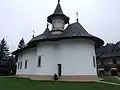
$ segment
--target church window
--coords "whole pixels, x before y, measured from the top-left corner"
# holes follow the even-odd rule
[[[19,69],[20,63],[18,61],[18,71]]]
[[[27,69],[27,60],[25,60],[25,69]]]
[[[22,69],[22,60],[20,63],[20,69]]]
[[[96,67],[96,60],[94,55],[93,58],[93,66]]]
[[[41,56],[38,56],[38,65],[37,63],[38,68],[41,67]]]

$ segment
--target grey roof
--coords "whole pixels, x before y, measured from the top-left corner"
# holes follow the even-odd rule
[[[69,37],[74,36],[82,36],[95,37],[93,36],[86,31],[79,22],[75,22],[77,23],[70,24],[63,33],[65,37],[66,36],[71,36]]]
[[[64,18],[65,22],[65,24],[69,23],[69,17],[68,17],[64,14],[63,13],[60,3],[59,1],[54,12],[52,15],[48,16],[47,20],[49,23],[53,23],[52,22],[53,17],[58,16],[60,16]]]
[[[43,39],[48,38],[48,37],[50,33],[49,28],[46,28],[44,32],[42,33],[44,34],[41,34],[33,38],[32,39],[30,42],[38,40],[42,40]]]
[[[63,14],[63,13],[60,3],[58,2],[57,6],[54,12],[54,14]]]
[[[97,57],[98,55],[99,57],[100,58],[104,58],[113,57],[120,56],[120,51],[119,42],[115,44],[112,43],[108,43],[104,46],[101,47],[96,50]]]
[[[95,42],[95,46],[98,47],[99,47],[104,44],[104,41],[103,40],[88,33],[82,26],[79,22],[75,22],[75,23],[68,25],[68,27],[61,33],[63,34],[56,34],[58,35],[52,34],[51,35],[51,30],[50,32],[48,28],[47,27],[43,34],[41,34],[37,36],[30,40],[30,42],[26,45],[28,46],[24,48],[31,47],[35,46],[38,42],[49,41],[53,41],[65,39],[69,39],[80,38],[84,38],[89,39]]]
[[[68,38],[76,38],[74,37],[79,38],[77,37],[81,38],[79,37],[83,38],[87,38],[93,40],[96,44],[97,47],[101,46],[102,44],[103,46],[104,41],[88,33],[82,26],[79,22],[75,22],[75,23],[68,25],[68,27],[64,30],[62,34],[58,34],[58,35],[51,34],[51,33],[47,28],[44,33],[36,37],[31,40],[30,43],[35,41],[46,40],[54,40],[52,39],[56,40]],[[46,31],[48,33],[45,34]]]
[[[100,58],[104,58],[115,57],[120,57],[120,51],[116,52],[114,52],[104,53],[104,54],[100,56]]]

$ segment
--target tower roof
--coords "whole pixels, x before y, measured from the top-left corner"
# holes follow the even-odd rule
[[[65,22],[65,24],[69,23],[69,17],[68,17],[64,14],[63,13],[60,3],[60,1],[58,1],[58,3],[54,12],[52,15],[48,16],[47,20],[49,23],[53,23],[52,22],[53,17],[60,16],[64,18]]]
[[[54,12],[54,14],[63,14],[63,13],[60,3],[58,2],[57,6]]]

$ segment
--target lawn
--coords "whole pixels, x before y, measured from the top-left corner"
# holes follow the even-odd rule
[[[27,79],[18,78],[8,77],[0,77],[0,90],[120,90],[120,86],[106,84],[96,83],[79,83],[77,82],[78,83],[73,82],[75,83],[71,82],[60,82],[44,81],[34,81]]]
[[[102,82],[103,81],[109,82],[116,83],[120,84],[120,79],[119,81],[116,77],[112,76],[104,76],[100,78],[103,78]]]

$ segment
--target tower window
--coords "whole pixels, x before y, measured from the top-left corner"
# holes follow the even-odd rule
[[[64,21],[59,19],[55,19],[55,21],[54,19],[52,23],[53,25],[53,30],[63,30],[64,28]]]
[[[38,62],[37,67],[40,68],[41,66],[41,56],[38,56]]]
[[[25,69],[27,69],[27,60],[25,60]]]

